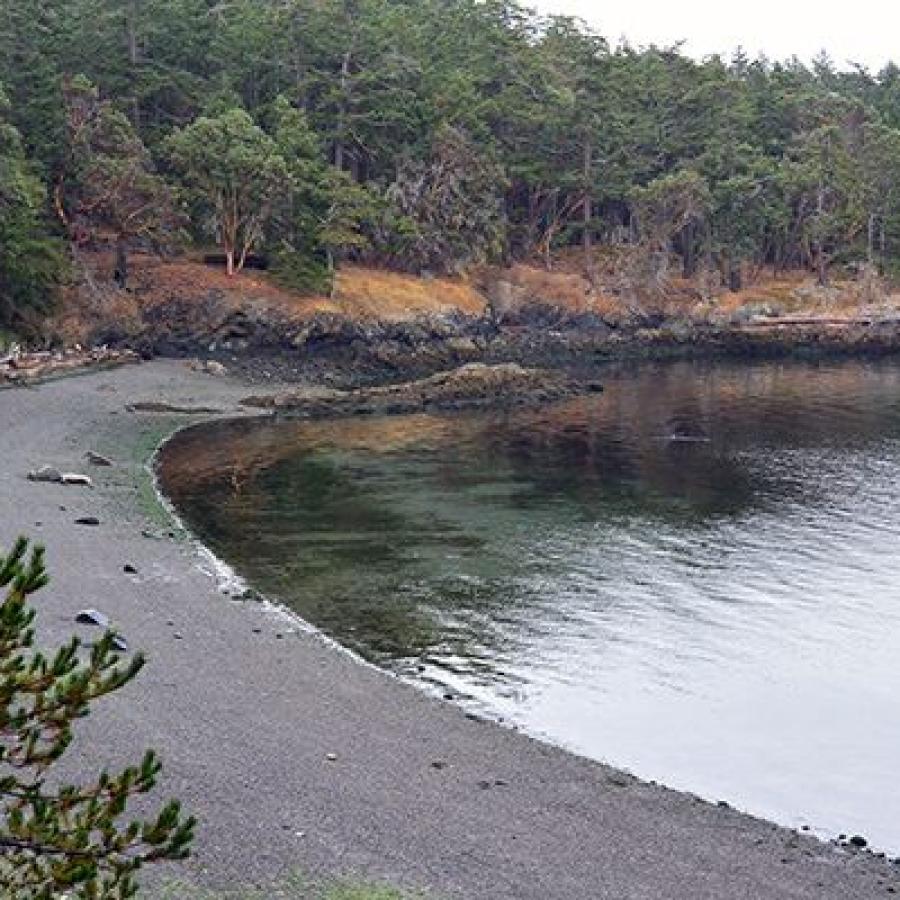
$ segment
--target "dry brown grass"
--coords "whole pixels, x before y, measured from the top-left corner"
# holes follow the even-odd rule
[[[118,291],[112,283],[112,254],[84,254],[81,258],[82,276],[65,291],[65,301],[50,327],[66,344],[85,343],[90,335],[112,328],[125,333],[139,334],[145,314],[165,315],[166,304],[176,304],[181,316],[195,303],[199,323],[213,298],[216,315],[239,309],[282,320],[302,322],[321,312],[381,321],[401,321],[423,315],[458,312],[475,317],[484,313],[487,295],[493,296],[502,282],[512,307],[536,303],[555,306],[570,313],[594,312],[611,320],[626,319],[637,309],[666,315],[715,318],[762,315],[803,316],[827,315],[852,317],[862,312],[900,309],[900,295],[890,294],[880,282],[875,291],[870,281],[837,278],[831,288],[819,288],[809,273],[791,273],[777,277],[765,272],[736,293],[719,288],[710,293],[701,281],[669,276],[662,294],[636,301],[616,286],[628,254],[615,249],[597,251],[592,281],[585,277],[581,253],[561,254],[551,272],[539,264],[520,263],[505,269],[485,269],[471,278],[425,278],[348,264],[339,272],[334,297],[306,296],[279,286],[267,274],[251,270],[229,278],[224,270],[186,256],[170,262],[137,253],[131,259],[130,291]]]
[[[50,328],[67,343],[83,342],[88,335],[104,325],[116,325],[127,331],[139,331],[142,315],[176,301],[181,308],[196,302],[199,311],[214,296],[219,310],[245,309],[283,319],[301,322],[320,312],[397,322],[420,315],[458,311],[474,316],[483,313],[486,299],[465,279],[438,278],[428,279],[356,266],[345,266],[339,274],[334,297],[304,295],[277,285],[266,273],[248,270],[229,277],[223,269],[186,257],[166,262],[150,255],[135,254],[131,257],[129,291],[118,291],[112,283],[113,258],[108,252],[81,255],[78,280],[64,292],[64,301]]]
[[[390,321],[406,319],[418,315],[458,311],[470,315],[479,315],[484,312],[486,300],[470,281],[460,278],[421,278],[404,274],[355,266],[346,266],[339,272],[334,299],[341,311],[349,315]]]

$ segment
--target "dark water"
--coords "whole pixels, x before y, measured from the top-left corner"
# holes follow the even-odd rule
[[[633,772],[794,825],[808,824],[823,834],[860,832],[885,849],[900,852],[900,365],[851,362],[837,364],[671,365],[608,377],[606,393],[533,411],[455,416],[424,415],[324,423],[232,423],[185,432],[169,446],[160,463],[164,488],[195,533],[250,581],[371,660],[468,698],[530,731]]]

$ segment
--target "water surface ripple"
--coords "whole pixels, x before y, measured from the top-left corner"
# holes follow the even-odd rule
[[[163,487],[196,534],[254,583],[369,659],[481,705],[530,731],[638,774],[793,825],[808,824],[823,834],[861,832],[886,850],[900,852],[900,552],[900,364],[846,363],[675,364],[609,375],[605,393],[536,410],[452,416],[421,415],[328,422],[227,423],[184,431],[164,450],[160,464]]]

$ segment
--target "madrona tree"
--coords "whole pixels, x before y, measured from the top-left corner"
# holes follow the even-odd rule
[[[289,169],[274,139],[258,126],[243,109],[234,108],[215,116],[204,116],[174,133],[168,141],[167,148],[172,163],[190,190],[201,222],[219,243],[225,255],[227,272],[232,275],[242,270],[249,254],[260,242],[279,198],[292,191]]]

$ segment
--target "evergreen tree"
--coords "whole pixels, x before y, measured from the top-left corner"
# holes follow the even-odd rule
[[[63,273],[64,261],[61,242],[51,236],[45,216],[46,188],[26,158],[19,132],[3,119],[8,106],[5,96],[0,90],[0,326],[28,331],[36,315],[49,310],[55,300],[59,281]]]

